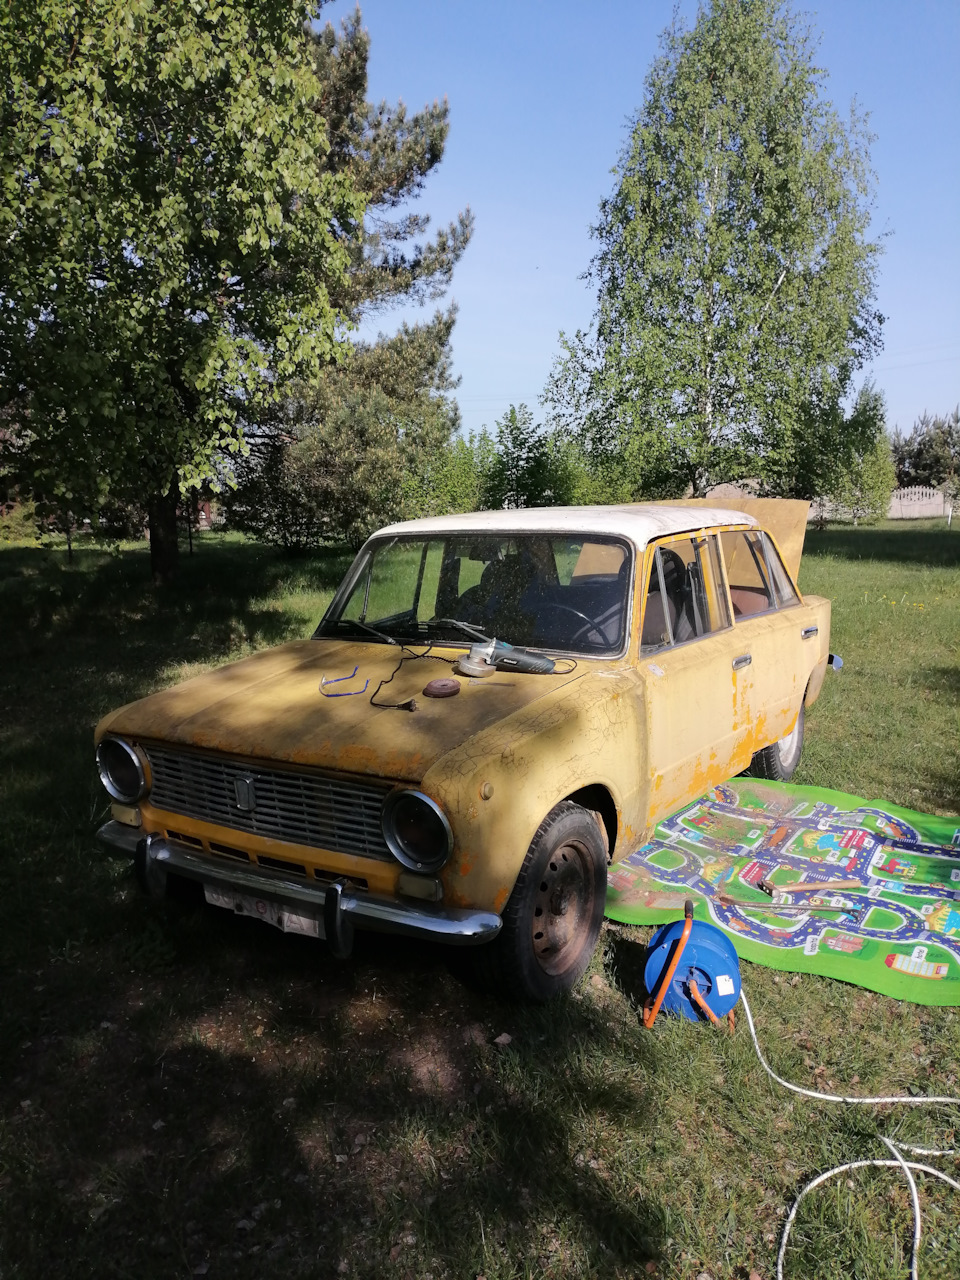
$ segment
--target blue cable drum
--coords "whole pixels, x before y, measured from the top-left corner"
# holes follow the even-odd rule
[[[741,981],[738,957],[731,941],[720,929],[709,923],[693,920],[689,937],[673,977],[663,997],[661,1011],[701,1022],[705,1017],[694,1002],[689,987],[691,979],[696,982],[699,993],[717,1017],[722,1019],[735,1006],[740,997]],[[647,948],[644,965],[644,977],[647,993],[657,992],[661,976],[667,968],[683,931],[684,923],[682,919],[661,926],[654,934]]]

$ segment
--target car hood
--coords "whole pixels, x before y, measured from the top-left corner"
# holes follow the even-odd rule
[[[429,698],[421,692],[429,680],[452,675],[450,663],[433,657],[405,660],[389,684],[380,689],[377,702],[396,703],[416,698],[415,712],[372,706],[370,700],[381,681],[389,680],[401,656],[399,648],[374,642],[311,640],[288,643],[209,672],[125,706],[105,717],[96,728],[97,741],[107,732],[146,742],[163,742],[255,759],[268,759],[402,781],[418,781],[434,762],[470,737],[576,677],[571,671],[547,676],[499,672],[478,680],[456,675],[461,690],[455,697]],[[460,650],[439,650],[450,660]],[[338,682],[319,690],[321,680]]]

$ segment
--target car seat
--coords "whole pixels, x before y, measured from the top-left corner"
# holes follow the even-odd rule
[[[522,604],[524,593],[534,579],[535,569],[529,558],[517,553],[513,553],[491,561],[485,566],[478,584],[466,590],[460,598],[458,605],[458,616],[492,633],[502,631],[505,638],[514,643],[519,642],[529,628],[529,616]]]
[[[662,647],[668,641],[667,618],[670,624],[674,643],[681,643],[694,637],[698,632],[693,611],[691,586],[687,569],[679,553],[662,546],[659,550],[665,596],[661,593],[660,580],[655,564],[652,568],[645,611],[641,642],[643,648],[653,649]]]

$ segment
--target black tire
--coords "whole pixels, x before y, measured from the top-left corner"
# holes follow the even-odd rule
[[[754,754],[748,773],[753,777],[785,782],[791,779],[799,765],[802,752],[804,732],[804,707],[801,705],[793,730],[778,741]]]
[[[586,970],[596,945],[604,913],[606,889],[606,850],[598,825],[586,810],[567,800],[554,808],[540,825],[526,855],[513,890],[502,914],[502,928],[493,942],[475,950],[477,976],[486,984],[513,998],[542,1003],[570,990]]]

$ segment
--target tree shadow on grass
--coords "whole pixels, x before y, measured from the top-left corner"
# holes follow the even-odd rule
[[[902,529],[840,528],[807,531],[804,547],[805,557],[830,556],[846,560],[865,560],[920,564],[941,567],[955,567],[960,565],[960,524],[954,529],[911,529],[906,521]]]
[[[0,554],[0,606],[7,621],[0,639],[0,652],[12,659],[25,655],[34,658],[93,639],[103,667],[112,662],[121,672],[136,653],[135,667],[143,675],[143,656],[165,662],[178,658],[209,661],[228,656],[240,643],[265,644],[310,634],[319,618],[271,603],[284,585],[332,595],[353,555],[345,549],[332,548],[292,563],[271,549],[249,544],[210,541],[184,562],[175,584],[155,589],[148,579],[148,551],[139,549],[113,556],[95,549],[78,551],[72,566],[58,553],[44,549],[6,548]]]
[[[0,1074],[4,1083],[0,1138],[0,1272],[14,1276],[391,1276],[625,1274],[660,1254],[665,1237],[660,1207],[638,1192],[621,1196],[602,1170],[574,1158],[584,1109],[617,1129],[645,1123],[653,1104],[642,1087],[608,1088],[596,1058],[615,1051],[609,1026],[584,1002],[570,1000],[533,1013],[503,1007],[457,984],[435,948],[360,935],[356,958],[341,967],[316,942],[284,936],[209,907],[147,905],[135,890],[128,866],[98,848],[92,836],[106,806],[93,768],[91,731],[100,714],[196,668],[313,631],[316,593],[333,591],[351,557],[335,553],[291,564],[259,547],[204,543],[172,590],[155,592],[146,582],[146,552],[79,551],[72,567],[54,553],[0,553],[0,605],[8,622],[0,634],[0,959],[9,975],[0,1009]],[[282,593],[294,601],[293,613],[274,604]],[[513,1039],[505,1049],[493,1042],[506,1029]]]
[[[945,697],[954,703],[960,705],[960,668],[954,665],[929,667],[922,669],[920,674],[926,685],[939,697]]]
[[[588,1005],[571,999],[534,1012],[510,1010],[459,988],[430,947],[369,937],[349,965],[337,965],[318,945],[215,912],[155,911],[155,933],[168,944],[135,956],[126,942],[87,949],[24,984],[20,1038],[4,1052],[4,1073],[13,1086],[0,1139],[6,1208],[0,1231],[0,1268],[11,1275],[106,1276],[197,1274],[247,1276],[498,1276],[638,1273],[665,1245],[661,1209],[641,1194],[622,1195],[589,1160],[576,1160],[578,1122],[585,1112],[623,1131],[648,1124],[656,1101],[637,1086],[608,1088],[594,1060],[616,1050],[610,1030]],[[513,1037],[506,1049],[494,1042],[505,1028]]]
[[[929,790],[935,795],[938,808],[960,814],[960,745],[955,736],[939,743],[936,758],[924,762],[924,771]],[[925,684],[938,700],[946,701],[956,707],[960,706],[960,670],[955,666],[924,667],[918,674]]]
[[[128,866],[96,847],[93,834],[106,806],[93,768],[91,730],[101,714],[196,667],[312,631],[315,617],[273,606],[277,596],[332,592],[351,556],[336,552],[292,565],[262,548],[210,542],[188,561],[176,587],[156,593],[146,582],[146,552],[78,551],[75,565],[42,552],[0,552],[0,805],[0,962],[9,976],[0,1008],[0,1197],[0,1274],[20,1276],[410,1276],[635,1275],[667,1249],[666,1214],[629,1170],[619,1179],[584,1147],[588,1121],[618,1135],[639,1135],[657,1115],[647,1069],[612,1086],[604,1068],[623,1049],[609,1020],[588,1000],[569,999],[534,1012],[505,1007],[456,983],[437,949],[360,934],[356,958],[338,967],[322,947],[204,907],[152,908],[135,891]],[[630,1049],[642,1068],[648,1048],[639,1043]]]
[[[157,592],[148,581],[148,551],[141,548],[115,556],[95,548],[79,548],[71,565],[61,553],[42,548],[0,548],[0,794],[0,961],[31,951],[59,951],[86,928],[114,887],[114,865],[94,846],[93,835],[108,807],[93,764],[92,728],[106,712],[195,671],[270,644],[310,635],[318,619],[307,611],[338,584],[351,553],[333,549],[292,565],[268,548],[211,538],[185,563],[175,586]],[[303,611],[277,604],[280,593],[307,601]]]

